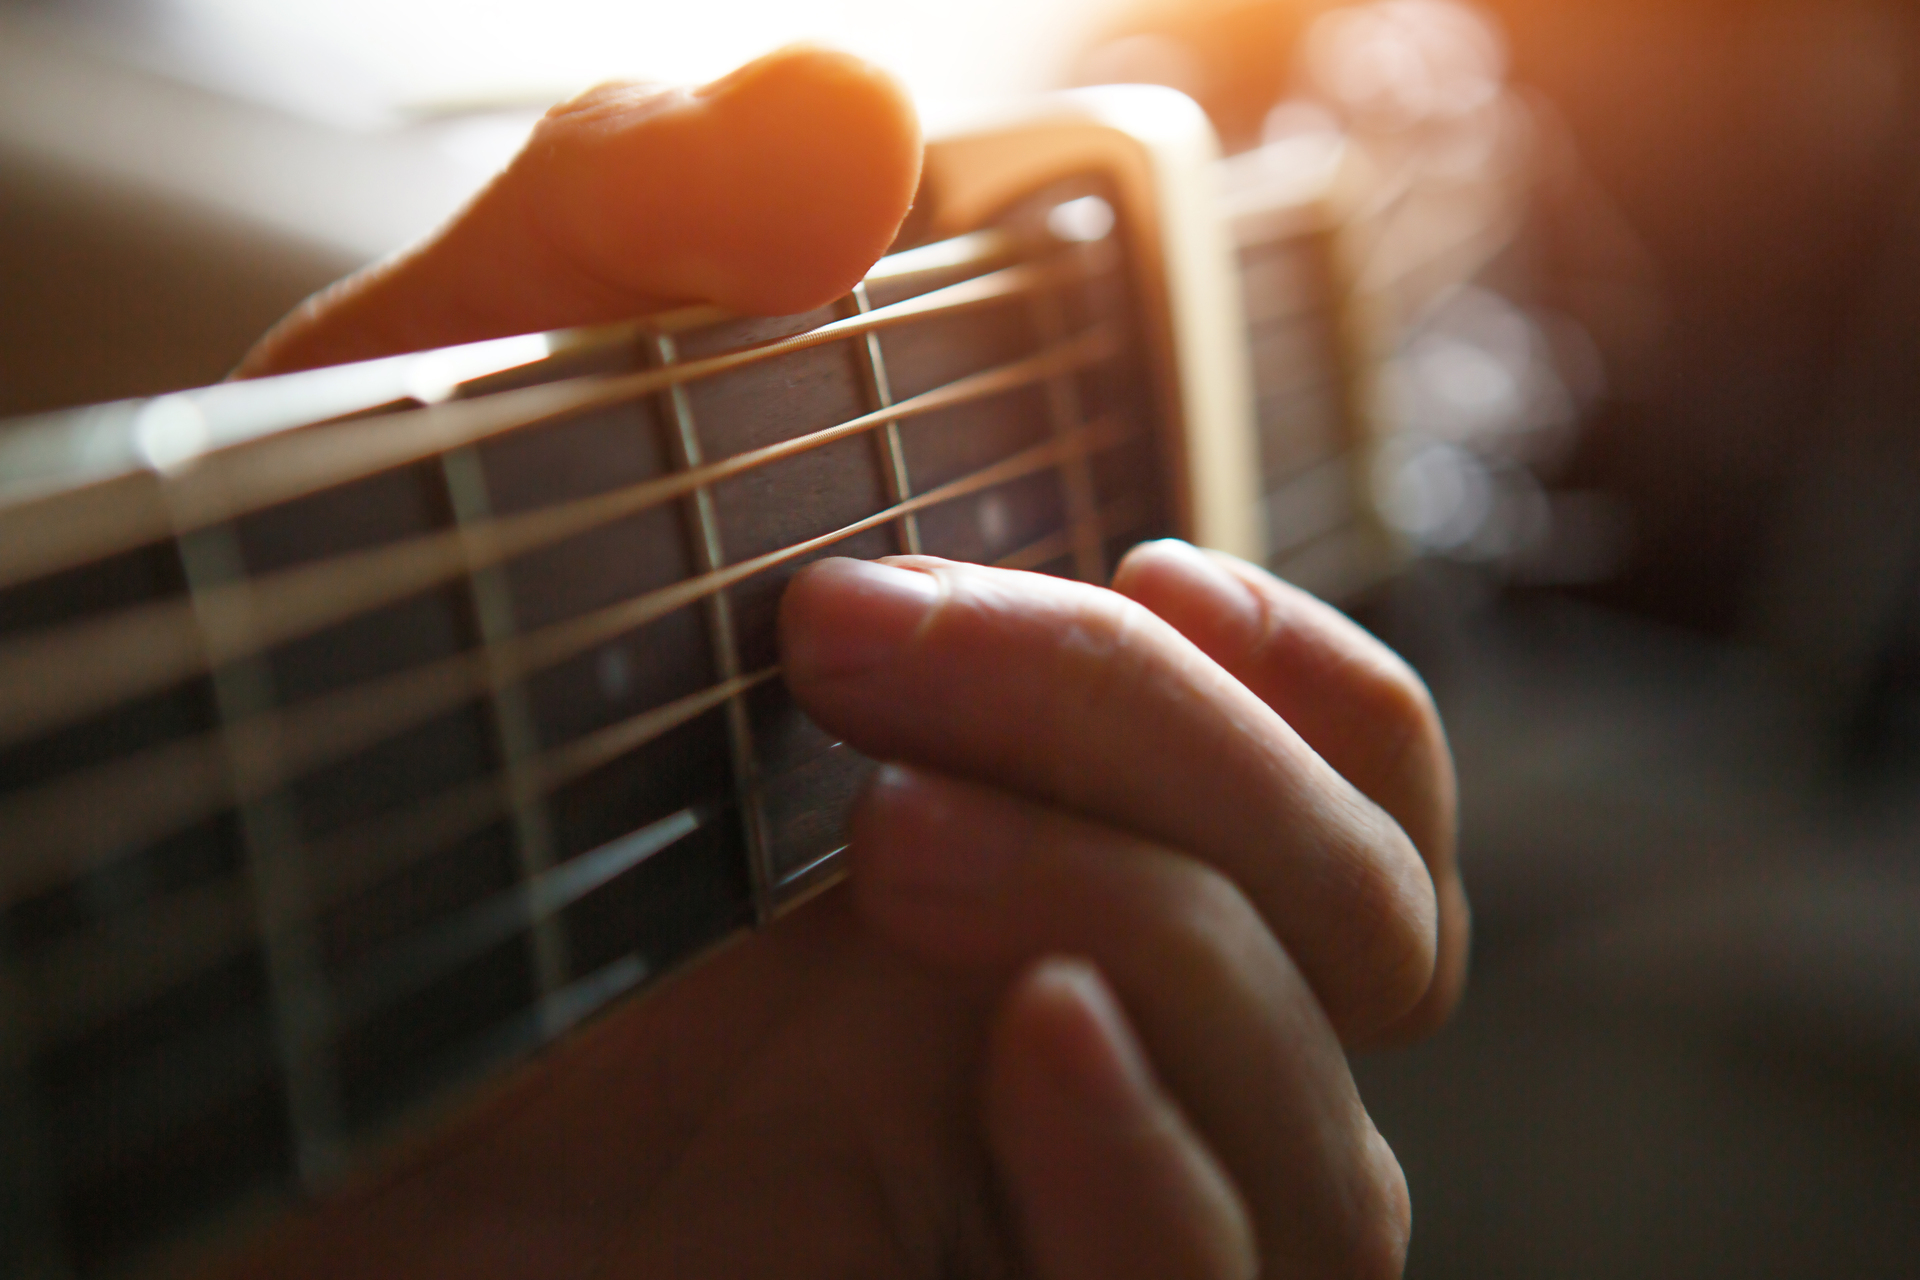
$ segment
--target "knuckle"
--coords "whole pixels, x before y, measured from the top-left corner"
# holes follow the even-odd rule
[[[1357,722],[1365,724],[1380,763],[1390,769],[1398,766],[1420,747],[1434,747],[1444,740],[1439,713],[1427,686],[1405,661],[1368,637],[1369,651],[1349,656],[1345,691],[1351,713]]]
[[[1290,585],[1276,582],[1273,590],[1261,593],[1264,618],[1250,664],[1284,669],[1315,668],[1337,682],[1347,715],[1368,725],[1370,735],[1400,744],[1437,737],[1441,721],[1427,685],[1410,665],[1393,650],[1338,609]]]
[[[1348,1261],[1340,1273],[1358,1280],[1395,1280],[1403,1274],[1411,1233],[1411,1201],[1403,1170],[1384,1140],[1375,1130],[1371,1135],[1369,1158],[1363,1164],[1368,1182],[1362,1193],[1362,1204],[1350,1235]]]
[[[1157,935],[1153,941],[1163,963],[1191,976],[1210,974],[1235,965],[1235,958],[1270,942],[1267,926],[1248,897],[1232,879],[1210,867],[1184,858],[1170,864],[1160,887],[1160,908],[1155,915]]]
[[[1438,952],[1438,908],[1432,880],[1412,843],[1397,826],[1380,814],[1370,825],[1377,835],[1350,854],[1342,927],[1347,940],[1343,971],[1352,978],[1341,986],[1345,996],[1329,1013],[1344,1036],[1362,1035],[1386,1026],[1416,1007],[1433,982]]]
[[[1110,591],[1092,590],[1075,594],[1072,608],[1056,634],[1058,673],[1072,680],[1075,688],[1094,693],[1105,690],[1137,668],[1138,659],[1136,640],[1146,614],[1143,608]]]
[[[1396,1280],[1403,1274],[1411,1235],[1411,1201],[1404,1173],[1389,1146],[1368,1119],[1361,1119],[1360,1149],[1319,1218],[1309,1241],[1304,1244],[1296,1266],[1284,1269],[1290,1274],[1345,1280]]]
[[[1076,594],[1072,606],[1057,626],[1050,627],[1045,643],[1052,648],[1048,686],[1061,701],[1062,724],[1098,723],[1111,719],[1111,708],[1124,703],[1151,681],[1156,650],[1149,638],[1155,619],[1142,607],[1109,591],[1094,590]]]
[[[1400,738],[1408,742],[1431,738],[1439,732],[1440,722],[1436,706],[1425,682],[1401,659],[1383,649],[1372,666],[1372,677],[1368,682],[1367,694],[1377,717],[1395,730]]]

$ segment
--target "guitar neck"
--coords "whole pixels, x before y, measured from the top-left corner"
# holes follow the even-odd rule
[[[935,143],[916,219],[924,243],[891,256],[848,299],[811,315],[747,321],[696,308],[594,331],[516,339],[59,415],[0,434],[0,1103],[13,1274],[58,1276],[111,1270],[265,1195],[332,1186],[405,1121],[721,940],[790,909],[835,876],[846,810],[872,765],[801,716],[779,682],[773,618],[785,581],[813,558],[918,552],[1102,581],[1131,544],[1176,533],[1293,567],[1329,591],[1361,582],[1393,560],[1365,490],[1371,361],[1349,232],[1329,178],[1229,170],[1230,221],[1210,206],[1210,137],[1189,108],[1148,90],[1071,99],[1019,124]]]

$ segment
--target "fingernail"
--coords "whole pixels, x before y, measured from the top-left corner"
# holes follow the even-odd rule
[[[1054,1022],[1044,1065],[1064,1099],[1093,1119],[1124,1124],[1136,1119],[1155,1096],[1155,1086],[1146,1059],[1114,996],[1094,966],[1084,960],[1057,958],[1042,961],[1028,976],[1030,997],[1048,1004]]]
[[[920,894],[975,894],[1001,883],[1029,843],[1032,823],[1020,803],[970,785],[922,775],[896,765],[882,766],[871,784],[862,830],[877,835],[857,851],[856,872],[874,887]]]
[[[790,677],[813,678],[857,675],[885,664],[910,642],[930,613],[941,589],[938,581],[929,574],[868,561],[836,558],[820,562],[805,571],[804,589],[810,596],[802,621],[783,633],[785,663]]]
[[[1228,610],[1238,619],[1248,624],[1258,623],[1262,606],[1251,588],[1228,570],[1211,554],[1179,539],[1166,539],[1149,544],[1149,550],[1177,565],[1190,584],[1205,591],[1217,608]]]

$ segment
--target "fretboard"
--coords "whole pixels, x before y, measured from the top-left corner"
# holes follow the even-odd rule
[[[328,1187],[412,1113],[519,1058],[718,941],[790,908],[835,876],[846,810],[872,765],[800,715],[779,681],[773,619],[785,581],[814,558],[916,552],[1101,581],[1134,542],[1193,530],[1192,371],[1168,353],[1184,298],[1145,168],[1107,165],[1041,136],[987,172],[961,233],[894,254],[845,300],[812,315],[746,321],[695,308],[596,331],[523,338],[58,415],[0,432],[0,1097],[6,1263],[22,1275],[99,1274],[263,1196]],[[1210,319],[1249,338],[1262,528],[1272,564],[1330,593],[1376,576],[1396,553],[1371,513],[1364,465],[1379,424],[1366,390],[1383,342],[1360,313],[1350,232],[1321,183],[1272,182],[1244,164],[1227,176],[1246,311]]]
[[[312,425],[246,423],[243,385],[102,411],[91,423],[93,482],[15,503],[0,611],[0,821],[10,1107],[31,1100],[36,1172],[66,1264],[85,1273],[263,1186],[325,1186],[408,1109],[534,1047],[743,926],[771,918],[832,874],[848,805],[870,765],[799,715],[778,679],[773,618],[785,580],[817,557],[921,552],[1102,580],[1126,545],[1173,529],[1122,224],[1080,240],[1047,233],[1046,213],[1074,199],[1113,217],[1096,178],[1051,187],[978,233],[895,256],[835,309],[765,322],[691,312],[544,342],[391,363],[397,394]]]

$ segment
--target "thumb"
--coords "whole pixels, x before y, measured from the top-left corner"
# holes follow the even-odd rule
[[[999,1016],[989,1053],[986,1094],[987,1129],[1034,1273],[1041,1280],[1251,1280],[1259,1268],[1248,1212],[1215,1158],[1157,1083],[1119,1005],[1094,967],[1080,960],[1044,960],[1016,982]]]
[[[251,377],[518,333],[617,320],[671,303],[708,302],[745,314],[788,314],[819,306],[849,290],[891,243],[919,181],[921,143],[917,119],[902,87],[884,72],[848,55],[798,45],[767,55],[710,84],[693,89],[627,84],[605,84],[549,111],[517,158],[452,221],[419,246],[342,281],[302,305],[255,346],[237,373]]]

